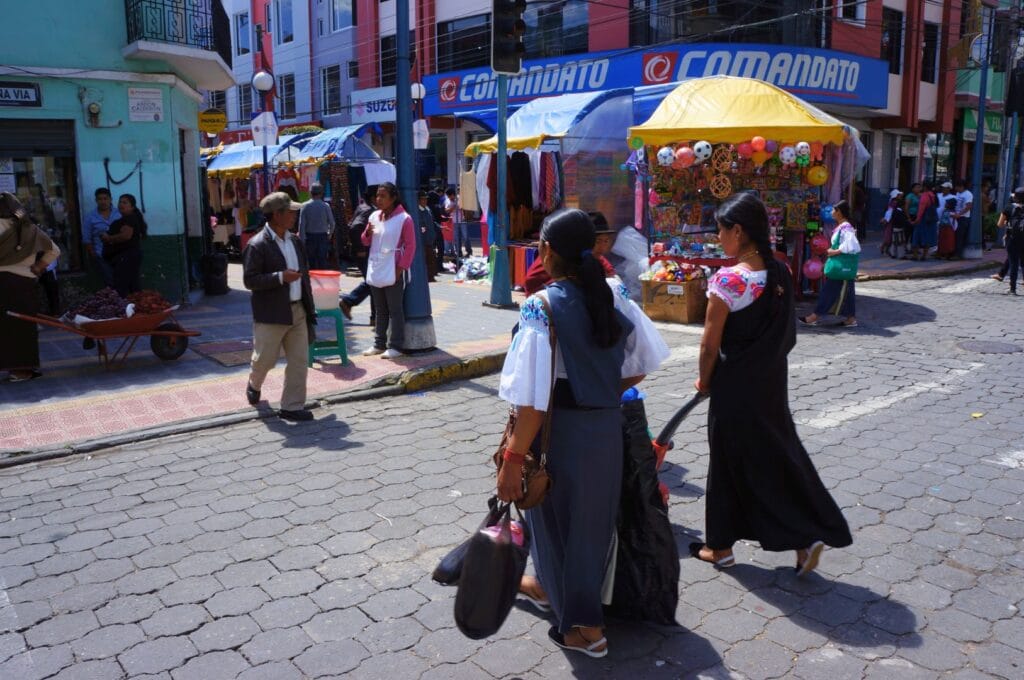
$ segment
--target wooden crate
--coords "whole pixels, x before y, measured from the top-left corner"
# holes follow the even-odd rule
[[[642,308],[651,320],[681,323],[703,323],[707,305],[707,280],[703,278],[686,282],[642,281]]]

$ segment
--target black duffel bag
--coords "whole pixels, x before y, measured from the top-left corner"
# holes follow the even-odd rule
[[[443,557],[433,572],[432,579],[436,582],[443,585],[452,585],[457,583],[461,574],[465,555],[473,538],[470,537]],[[487,527],[495,525],[499,519],[499,510],[497,496],[492,496],[488,501],[489,512],[474,534]]]

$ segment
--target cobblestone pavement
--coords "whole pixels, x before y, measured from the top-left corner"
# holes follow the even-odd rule
[[[494,376],[418,395],[338,406],[307,426],[265,421],[0,472],[0,678],[288,679],[306,677],[387,678],[596,677],[663,678],[1020,678],[1024,673],[1023,508],[1024,476],[1024,354],[983,354],[957,348],[957,342],[975,340],[1023,344],[1021,299],[1001,296],[1002,286],[980,277],[929,281],[881,282],[859,286],[860,330],[803,330],[791,360],[791,400],[797,422],[811,455],[854,529],[854,545],[825,553],[819,573],[798,581],[791,572],[792,556],[737,545],[738,566],[723,573],[684,557],[676,628],[610,623],[610,655],[602,661],[567,655],[546,640],[549,623],[527,608],[514,610],[499,635],[482,643],[466,640],[451,620],[454,589],[433,585],[428,576],[438,558],[475,528],[493,484],[485,453],[495,445],[503,418]],[[707,450],[701,409],[682,425],[663,477],[671,487],[671,512],[681,548],[701,533]],[[695,370],[697,329],[664,327],[675,354],[665,368],[644,383],[654,430],[688,394]]]

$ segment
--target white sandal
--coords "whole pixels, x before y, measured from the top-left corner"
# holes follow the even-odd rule
[[[580,632],[580,636],[583,641],[589,643],[587,647],[583,647],[573,646],[566,643],[564,635],[558,632],[557,627],[552,627],[548,633],[549,638],[558,646],[567,650],[579,652],[593,658],[604,658],[608,653],[607,637],[602,636],[599,640],[592,642],[588,641]],[[597,649],[603,645],[604,649]]]
[[[796,568],[797,576],[804,576],[812,572],[819,564],[821,554],[824,548],[824,543],[821,541],[814,541],[806,550],[806,556],[802,563],[799,563]]]

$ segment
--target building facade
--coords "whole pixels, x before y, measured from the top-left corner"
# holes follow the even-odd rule
[[[122,193],[134,194],[149,226],[148,237],[143,241],[143,286],[160,290],[168,299],[183,300],[191,289],[190,272],[198,270],[204,232],[198,163],[198,116],[203,100],[200,89],[222,90],[232,83],[226,17],[218,0],[196,0],[186,4],[169,0],[129,0],[116,3],[15,3],[6,7],[0,33],[5,55],[0,70],[0,190],[15,192],[61,247],[60,278],[90,285],[80,232],[84,215],[94,208],[94,189],[108,186],[115,198]]]

